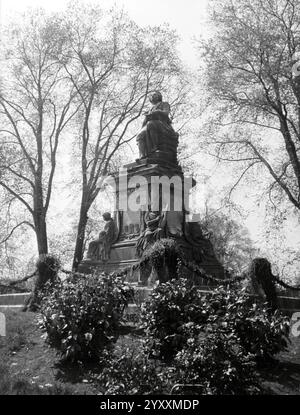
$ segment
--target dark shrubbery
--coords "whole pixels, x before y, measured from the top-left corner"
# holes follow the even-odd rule
[[[205,293],[188,279],[178,279],[159,285],[153,292],[151,300],[145,306],[143,312],[143,318],[147,328],[149,353],[155,356],[167,360],[172,359],[187,343],[189,336],[194,337],[206,330],[207,325],[213,324],[220,328],[226,328],[228,332],[234,334],[238,339],[245,352],[261,357],[270,357],[284,349],[287,345],[287,339],[289,328],[289,320],[278,313],[272,316],[264,305],[257,304],[240,288],[228,288],[220,287]]]
[[[254,393],[258,392],[257,377],[254,370],[258,361],[268,359],[286,348],[288,344],[289,323],[287,318],[277,313],[272,316],[266,306],[256,304],[242,289],[219,287],[206,294],[189,280],[178,279],[160,285],[154,290],[151,300],[144,306],[143,315],[147,336],[145,344],[149,357],[161,359],[170,365],[174,366],[174,383],[195,383],[201,385],[202,393],[209,394],[233,394]]]
[[[252,355],[248,353],[242,348],[236,335],[226,332],[228,330],[208,324],[202,333],[195,338],[190,338],[184,348],[175,356],[176,376],[176,383],[201,385],[199,388],[199,393],[206,394],[251,394],[259,392],[258,380],[255,370],[255,365]]]
[[[56,256],[51,254],[41,256],[36,263],[36,267],[38,272],[37,287],[39,289],[43,287],[47,282],[54,283],[58,277],[58,273],[61,267],[60,259]]]
[[[136,349],[117,354],[113,347],[120,332],[120,326],[124,310],[133,294],[132,289],[119,278],[108,276],[82,276],[78,274],[64,282],[57,282],[43,298],[41,309],[43,320],[42,324],[47,333],[48,342],[59,351],[64,359],[73,362],[97,361],[99,371],[96,380],[103,393],[124,394],[143,394],[168,393],[175,384],[190,384],[197,385],[197,391],[203,394],[254,394],[260,392],[257,368],[257,361],[272,357],[286,348],[289,325],[288,319],[278,313],[272,314],[263,304],[256,304],[244,290],[239,288],[218,287],[206,293],[190,279],[176,279],[160,285],[154,290],[150,299],[143,307],[142,315],[145,329],[144,350]]]
[[[56,283],[59,279],[58,275],[61,265],[59,258],[57,256],[50,254],[46,254],[40,256],[36,263],[36,267],[37,275],[34,288],[30,296],[26,302],[24,306],[23,311],[32,311],[34,312],[38,310],[40,306],[41,294],[47,284],[48,286]]]
[[[170,360],[182,349],[187,339],[186,333],[187,327],[190,329],[190,323],[193,323],[193,327],[198,324],[202,324],[206,323],[208,316],[207,311],[208,305],[205,298],[201,293],[201,289],[196,286],[191,287],[188,280],[180,279],[178,280],[172,280],[164,284],[160,284],[153,292],[151,296],[151,300],[144,305],[142,316],[146,327],[147,335],[147,346],[149,350],[150,356],[161,358],[164,360]]]
[[[104,390],[104,394],[120,395],[149,394],[163,394],[170,390],[166,382],[166,372],[161,370],[155,362],[148,359],[142,351],[136,354],[127,349],[120,357],[113,356],[108,359],[102,372],[98,379]]]
[[[41,301],[42,327],[47,332],[47,342],[61,353],[63,359],[75,362],[80,362],[99,359],[104,351],[110,348],[118,337],[120,325],[124,310],[133,294],[132,289],[119,278],[115,278],[111,276],[78,276],[71,278],[64,282],[59,282],[45,293]]]
[[[177,245],[175,240],[166,238],[158,240],[152,245],[145,250],[142,257],[140,266],[143,273],[143,268],[147,269],[149,266],[149,272],[153,268],[157,274],[159,282],[163,282],[168,281],[171,277],[177,275],[178,262],[180,258],[181,254],[179,247]]]

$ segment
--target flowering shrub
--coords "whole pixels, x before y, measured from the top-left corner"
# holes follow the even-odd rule
[[[132,289],[119,278],[115,278],[111,276],[86,276],[79,275],[63,282],[59,282],[44,293],[41,303],[42,323],[42,328],[46,331],[48,343],[59,351],[64,359],[74,362],[99,359],[102,353],[113,345],[117,338],[124,310],[133,294]]]

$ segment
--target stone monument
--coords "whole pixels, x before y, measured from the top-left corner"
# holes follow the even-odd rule
[[[79,271],[88,273],[96,270],[110,272],[124,269],[138,263],[144,251],[156,241],[162,238],[171,238],[175,239],[188,260],[194,261],[199,265],[209,274],[222,279],[225,271],[215,256],[211,242],[204,234],[199,223],[188,221],[188,197],[190,189],[196,184],[194,180],[186,180],[177,159],[178,135],[174,130],[170,118],[170,105],[163,101],[161,93],[157,91],[151,95],[150,100],[152,107],[145,114],[141,130],[137,135],[137,143],[139,150],[139,158],[134,162],[124,166],[123,170],[113,176],[115,181],[116,209],[113,220],[109,214],[110,231],[107,235],[108,228],[100,233],[98,240],[91,242],[86,258],[80,264]],[[149,281],[145,281],[141,276],[139,270],[127,272],[127,281],[141,285],[149,285]],[[140,204],[137,208],[130,203],[130,197],[134,199],[137,193]],[[145,199],[142,204],[140,198]]]

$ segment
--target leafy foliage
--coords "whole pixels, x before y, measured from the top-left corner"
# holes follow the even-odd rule
[[[250,353],[257,357],[270,357],[286,348],[288,343],[287,339],[289,328],[289,320],[278,313],[271,315],[265,306],[254,303],[247,293],[237,287],[232,289],[221,287],[217,288],[206,294],[189,280],[179,279],[162,284],[155,289],[151,299],[145,306],[143,313],[143,317],[148,335],[147,346],[150,355],[167,360],[172,360],[178,352],[184,349],[209,330],[216,335],[220,331],[236,340],[237,347],[244,351],[244,357]]]
[[[211,37],[202,43],[203,56],[206,62],[205,76],[210,105],[207,109],[209,115],[203,148],[209,148],[220,161],[232,162],[231,167],[236,170],[231,187],[230,196],[236,187],[244,182],[251,171],[251,186],[255,183],[257,188],[256,194],[261,200],[263,194],[268,194],[266,201],[269,205],[272,218],[283,222],[285,216],[295,211],[298,216],[300,206],[299,201],[300,169],[298,144],[299,140],[299,113],[294,110],[299,101],[299,61],[298,56],[300,12],[297,0],[273,0],[267,1],[255,0],[250,3],[246,0],[223,0],[212,2],[209,19],[215,28]]]
[[[239,342],[239,338],[233,333],[229,333],[225,328],[221,328],[210,324],[205,327],[205,331],[196,338],[190,338],[183,350],[178,353],[175,358],[177,373],[177,382],[185,384],[196,384],[201,385],[200,389],[202,394],[251,394],[259,391],[257,374],[254,372],[255,366],[252,355],[248,353],[242,348]]]
[[[58,273],[61,266],[60,260],[57,256],[50,254],[44,254],[39,257],[36,263],[37,276],[34,288],[30,296],[26,301],[23,311],[27,311],[29,310],[35,312],[40,308],[40,304],[44,289],[46,285],[50,286],[55,284],[58,280]]]
[[[238,287],[232,288],[218,287],[206,294],[189,279],[177,279],[160,285],[154,290],[151,300],[144,306],[143,315],[147,336],[145,343],[145,347],[149,357],[164,360],[173,370],[171,377],[174,384],[197,384],[203,394],[255,394],[260,392],[258,376],[255,370],[257,363],[270,358],[287,347],[288,341],[289,321],[278,313],[272,315],[265,306],[254,303],[252,298],[243,290]]]
[[[42,326],[47,334],[47,340],[51,346],[57,349],[65,360],[76,362],[99,359],[104,351],[112,347],[118,336],[121,321],[124,310],[133,294],[132,289],[119,278],[115,278],[111,276],[83,276],[78,274],[63,282],[59,282],[43,296],[41,308],[42,318]]]
[[[163,282],[167,280],[169,275],[172,279],[177,275],[178,267],[178,262],[180,258],[180,252],[178,247],[176,243],[173,239],[168,238],[164,238],[156,241],[155,243],[145,250],[142,257],[140,267],[143,272],[143,267],[149,267],[154,269],[159,277],[159,281]]]
[[[150,354],[167,360],[174,357],[177,352],[182,349],[186,342],[185,329],[189,323],[202,324],[206,323],[208,316],[205,309],[205,298],[201,294],[200,287],[194,286],[192,290],[187,280],[181,279],[179,280],[172,280],[164,284],[160,284],[153,292],[151,296],[151,300],[145,304],[142,313],[148,336],[147,342]]]
[[[137,394],[161,394],[165,392],[167,387],[166,378],[166,371],[162,371],[156,363],[148,359],[142,352],[134,356],[131,350],[127,349],[120,357],[112,356],[106,363],[106,365],[97,381],[104,385],[105,389],[105,394],[124,394],[128,395]]]
[[[39,287],[40,286],[44,285],[45,283],[49,281],[49,282],[53,283],[57,277],[58,272],[61,267],[60,259],[56,256],[51,254],[47,254],[45,255],[41,255],[39,259],[37,260],[36,265],[39,276],[38,283]]]
[[[223,212],[217,212],[207,206],[201,222],[203,229],[208,231],[212,243],[217,257],[228,271],[236,274],[240,274],[248,264],[251,258],[255,257],[256,253],[253,243],[246,228],[228,215]]]

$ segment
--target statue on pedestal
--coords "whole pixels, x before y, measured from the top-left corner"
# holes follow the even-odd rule
[[[87,259],[95,260],[100,261],[106,261],[109,259],[111,246],[115,241],[117,239],[118,233],[117,227],[109,212],[103,213],[103,218],[105,222],[104,230],[100,232],[97,240],[90,242],[88,249],[87,255]]]
[[[155,152],[160,151],[164,152],[167,159],[172,162],[177,163],[178,133],[175,132],[171,124],[171,121],[169,117],[170,111],[170,105],[166,102],[162,102],[162,94],[157,91],[151,95],[150,100],[152,107],[149,111],[145,113],[145,118],[140,132],[137,137],[137,142],[140,154],[140,158],[145,158],[155,154]]]
[[[178,135],[172,127],[169,103],[164,101],[160,92],[156,91],[150,96],[151,109],[145,113],[145,118],[141,129],[137,136],[137,142],[140,158],[136,162],[126,165],[126,188],[121,181],[121,174],[117,180],[116,197],[117,214],[116,219],[118,227],[108,212],[103,215],[106,224],[98,239],[90,243],[86,258],[99,260],[103,264],[82,264],[88,271],[97,266],[102,270],[109,272],[131,266],[147,255],[142,255],[157,241],[161,239],[170,239],[166,243],[174,244],[182,253],[188,261],[194,261],[202,266],[208,273],[222,277],[225,271],[215,255],[212,244],[203,231],[200,223],[186,223],[186,202],[185,198],[186,192],[190,190],[190,182],[186,182],[183,172],[177,160]],[[155,280],[165,281],[176,272],[168,270],[157,273],[151,266],[151,261],[141,261],[141,267],[131,268],[127,273],[128,281],[151,286]],[[128,182],[136,176],[141,176],[145,179],[142,184],[138,182],[152,202],[153,210],[148,206],[146,212],[131,210],[128,202],[125,208],[121,208],[121,198],[128,197],[139,187]],[[164,189],[163,185],[165,181],[161,179],[156,190],[152,187],[152,177],[166,178],[170,179],[170,188]],[[197,183],[192,180],[192,188]],[[163,243],[158,243],[158,251]],[[180,193],[180,206],[177,198]],[[110,258],[112,243],[113,250]]]

